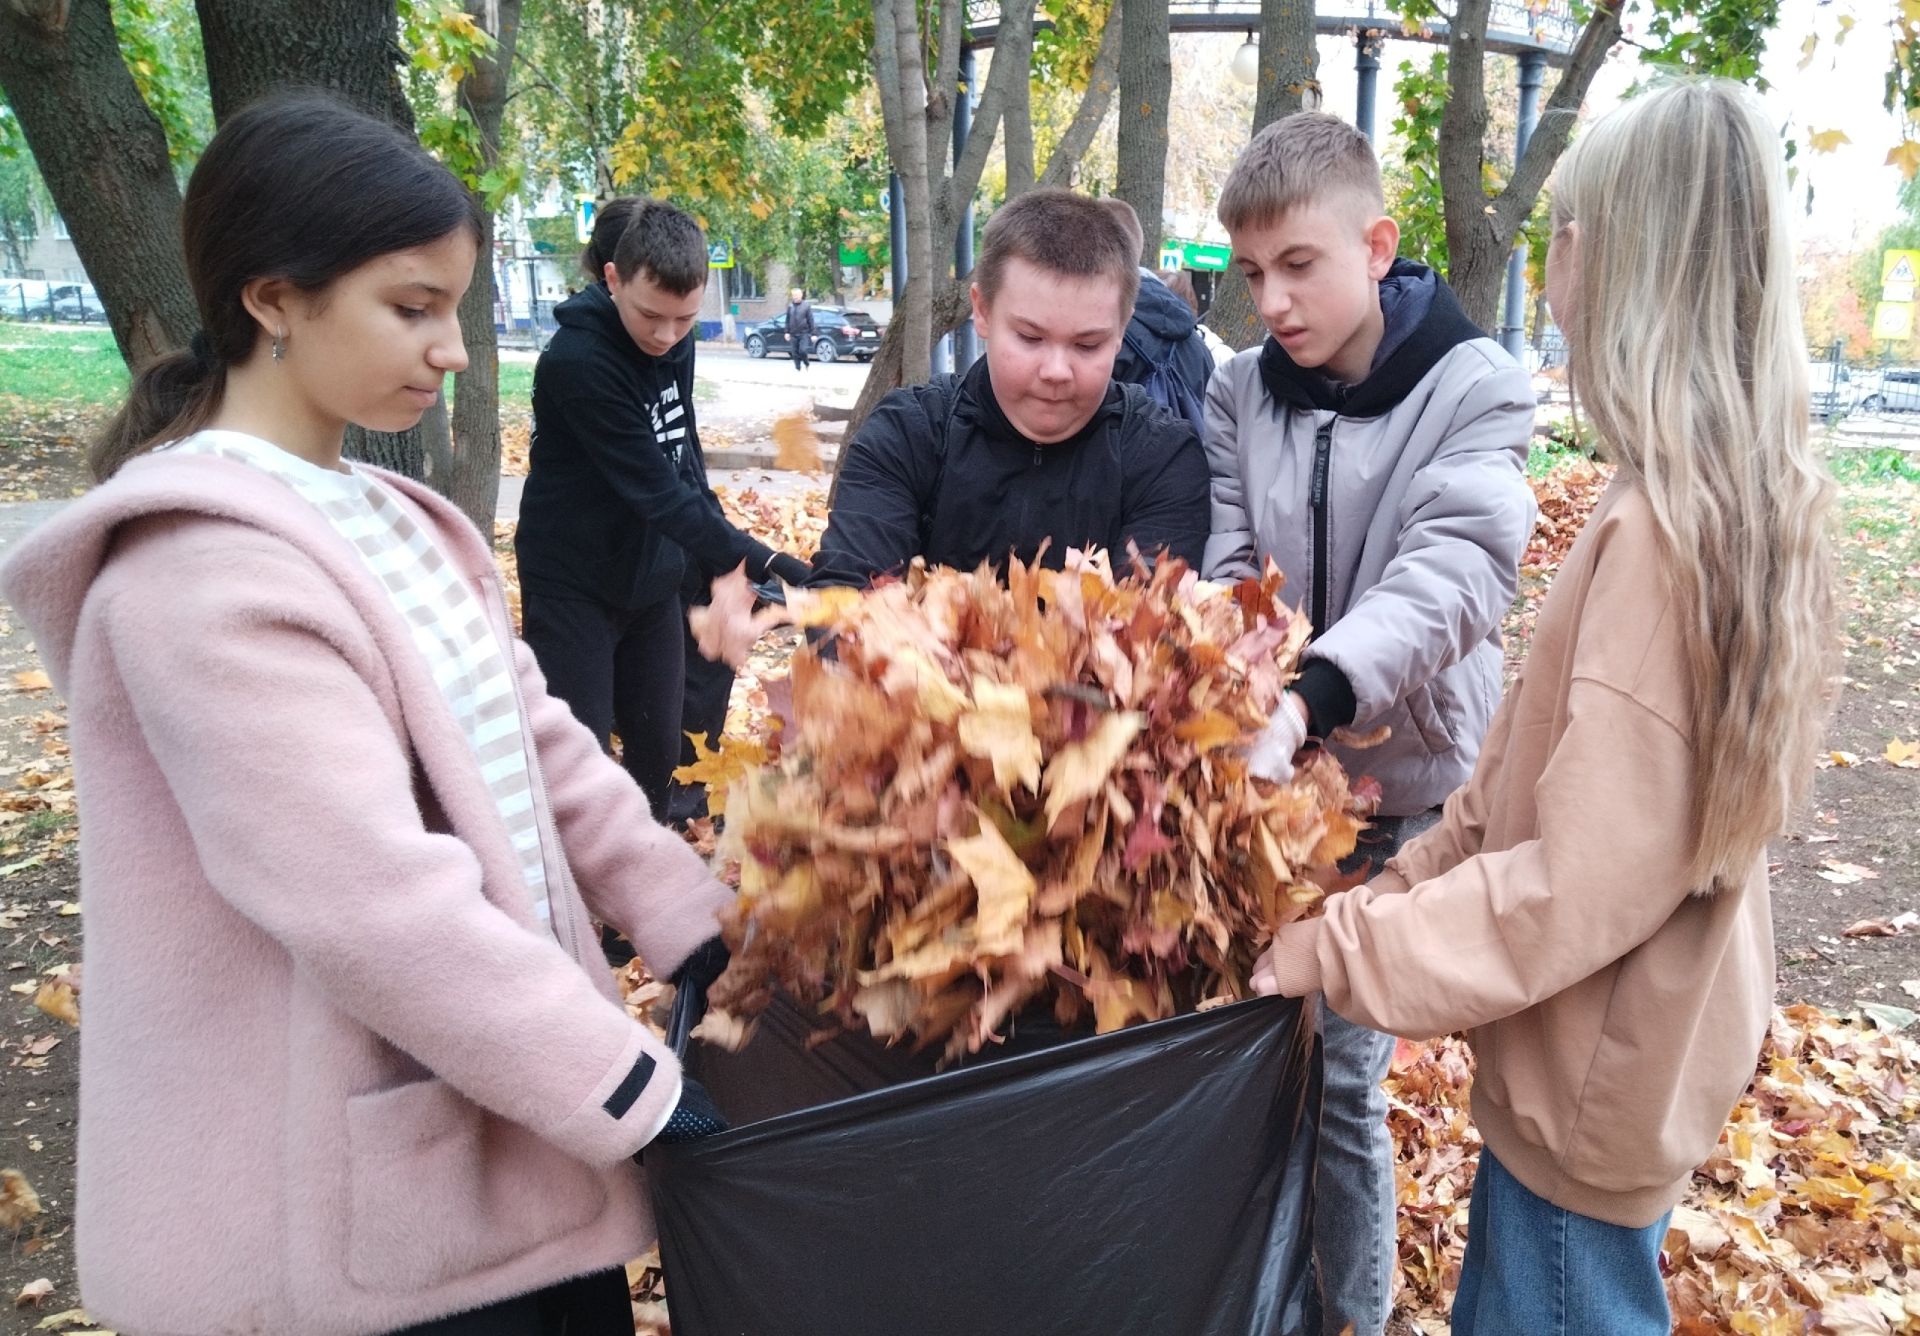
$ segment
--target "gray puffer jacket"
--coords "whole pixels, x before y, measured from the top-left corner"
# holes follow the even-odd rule
[[[1366,381],[1344,386],[1295,364],[1273,340],[1237,355],[1213,376],[1206,398],[1206,442],[1212,484],[1212,527],[1203,572],[1216,580],[1250,576],[1271,556],[1318,630],[1297,688],[1309,705],[1315,737],[1348,723],[1362,733],[1386,724],[1392,738],[1365,752],[1333,747],[1351,773],[1372,775],[1384,788],[1383,816],[1413,815],[1436,805],[1469,777],[1502,688],[1500,624],[1516,593],[1518,567],[1536,512],[1524,470],[1536,404],[1527,373],[1467,320],[1447,287],[1423,267],[1399,261],[1381,285],[1387,332]]]

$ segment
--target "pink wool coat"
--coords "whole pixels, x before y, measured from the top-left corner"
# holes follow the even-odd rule
[[[466,1309],[636,1257],[655,1235],[636,1151],[678,1089],[675,1057],[623,1011],[588,913],[625,930],[654,971],[667,974],[711,934],[729,895],[682,842],[653,822],[641,793],[545,686],[525,646],[513,641],[536,803],[546,841],[554,932],[537,923],[511,844],[468,743],[388,597],[328,521],[283,484],[233,460],[163,455],[142,459],[26,539],[0,576],[70,707],[87,927],[77,1209],[82,1298],[96,1319],[132,1336],[364,1336]],[[388,477],[477,589],[503,638],[511,633],[487,546],[456,510],[424,488]]]

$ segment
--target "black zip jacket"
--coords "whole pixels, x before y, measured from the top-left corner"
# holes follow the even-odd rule
[[[992,391],[985,358],[964,374],[889,393],[853,438],[815,566],[815,583],[861,586],[877,575],[899,572],[918,554],[932,564],[971,569],[986,561],[1003,568],[1009,554],[1030,563],[1046,542],[1043,564],[1058,569],[1068,548],[1107,548],[1119,565],[1131,540],[1149,558],[1164,550],[1198,568],[1209,526],[1209,479],[1204,451],[1189,425],[1151,400],[1140,387],[1113,383],[1087,427],[1065,441],[1040,446],[1020,435],[1003,414]]]
[[[536,365],[532,398],[534,422],[530,464],[515,541],[522,586],[551,594],[592,599],[610,607],[632,610],[678,595],[690,564],[706,579],[746,562],[750,577],[763,579],[772,550],[728,523],[708,483],[693,413],[694,340],[691,334],[660,358],[647,355],[626,332],[606,286],[597,284],[562,303],[554,311],[560,328]]]

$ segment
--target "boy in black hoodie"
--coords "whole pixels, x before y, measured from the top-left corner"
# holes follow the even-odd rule
[[[808,573],[804,562],[769,548],[727,522],[708,484],[693,415],[694,327],[708,274],[705,236],[689,216],[665,203],[645,199],[636,205],[594,284],[555,309],[560,328],[536,366],[533,391],[534,433],[516,540],[525,636],[550,687],[605,744],[614,731],[622,738],[625,766],[647,795],[656,816],[664,818],[671,771],[679,756],[686,638],[681,591],[690,564],[717,575],[744,564],[750,578],[800,580]]]

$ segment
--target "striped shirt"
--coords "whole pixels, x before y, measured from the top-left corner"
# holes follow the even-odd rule
[[[315,465],[255,436],[227,430],[204,430],[164,448],[177,452],[213,455],[241,461],[279,479],[312,504],[355,549],[411,629],[415,643],[470,744],[512,842],[538,920],[551,929],[550,900],[511,659],[492,629],[479,597],[448,558],[394,496],[371,477],[343,463],[341,472]]]

